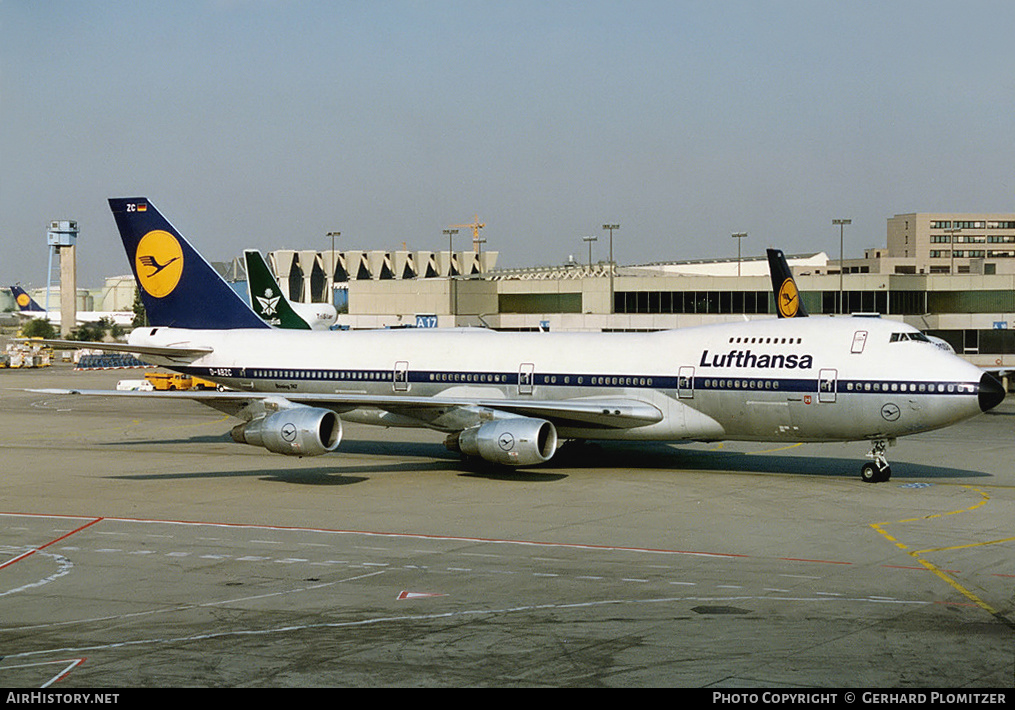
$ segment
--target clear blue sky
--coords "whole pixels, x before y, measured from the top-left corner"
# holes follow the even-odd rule
[[[443,227],[481,217],[488,249],[501,252],[500,266],[563,263],[570,254],[586,259],[582,235],[600,234],[594,257],[606,258],[603,222],[618,222],[614,252],[621,263],[736,255],[732,232],[746,231],[745,256],[776,245],[790,252],[839,249],[835,217],[849,217],[847,257],[884,242],[886,217],[910,211],[1015,211],[1015,45],[1015,4],[1010,2],[697,0],[581,2],[510,0],[317,2],[254,0],[109,1],[0,0],[0,282],[46,283],[45,229],[51,219],[79,220],[79,285],[98,286],[104,276],[129,271],[105,199],[111,196],[147,196],[212,260],[229,260],[246,248],[326,248],[328,231],[342,231],[341,248],[444,249]],[[455,248],[468,248],[466,229]]]

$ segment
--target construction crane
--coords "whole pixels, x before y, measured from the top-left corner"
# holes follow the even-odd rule
[[[473,238],[473,244],[474,252],[478,254],[480,251],[480,246],[481,242],[479,238],[479,230],[485,226],[485,224],[478,221],[478,215],[474,215],[474,222],[470,224],[464,224],[450,225],[449,228],[468,228],[472,230]]]

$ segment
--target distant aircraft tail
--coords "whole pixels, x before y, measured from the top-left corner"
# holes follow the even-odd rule
[[[9,287],[11,292],[20,311],[27,313],[36,312],[45,313],[45,310],[36,302],[32,298],[24,289],[17,285]]]
[[[256,315],[233,289],[145,197],[131,198],[110,198],[109,203],[118,228],[151,325],[196,329],[266,328],[270,327]]]
[[[775,299],[777,313],[779,318],[805,317],[809,315],[801,300],[799,291],[795,283],[793,276],[783,252],[776,249],[768,249],[767,253]]]
[[[290,302],[280,288],[259,251],[255,250],[244,250],[248,289],[251,306],[256,314],[269,325],[285,329],[311,329],[311,325],[295,311]]]

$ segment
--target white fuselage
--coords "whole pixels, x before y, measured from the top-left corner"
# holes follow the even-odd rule
[[[127,326],[133,322],[134,314],[130,312],[119,312],[76,311],[76,325],[98,322],[102,320],[110,320],[118,325]],[[55,326],[62,325],[62,315],[60,311],[46,311],[16,311],[18,316],[28,319],[38,318],[47,320]]]
[[[337,321],[337,309],[333,305],[326,303],[304,303],[291,300],[290,305],[297,314],[307,322],[311,329],[318,330],[326,330],[331,328]]]
[[[980,369],[926,342],[891,335],[919,333],[910,326],[878,318],[812,317],[786,320],[768,319],[649,333],[502,333],[480,329],[454,330],[419,329],[333,332],[267,330],[184,330],[168,328],[136,329],[131,335],[132,345],[210,346],[214,351],[183,367],[164,361],[169,367],[204,377],[240,391],[281,395],[331,394],[556,401],[624,399],[647,403],[661,411],[660,421],[627,428],[557,424],[562,438],[677,440],[841,441],[891,438],[945,426],[977,414]],[[409,405],[397,420],[380,418],[368,407],[343,412],[344,419],[381,424],[443,427],[430,412],[415,417]]]

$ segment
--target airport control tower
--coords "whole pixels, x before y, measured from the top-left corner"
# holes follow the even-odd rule
[[[54,252],[58,255],[60,266],[61,335],[67,336],[76,324],[76,244],[78,233],[78,225],[76,221],[66,220],[51,221],[47,234],[47,243],[49,247],[49,270],[47,288],[47,302],[46,307],[48,311],[48,295],[51,289],[53,260]]]

